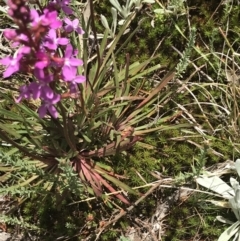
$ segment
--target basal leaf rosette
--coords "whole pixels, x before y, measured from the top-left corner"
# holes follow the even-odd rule
[[[16,49],[14,56],[8,56],[0,60],[0,63],[7,67],[3,75],[7,79],[17,72],[27,74],[32,80],[28,83],[24,83],[20,88],[20,93],[14,103],[8,94],[0,93],[15,109],[15,114],[10,110],[2,108],[0,138],[22,152],[25,156],[43,163],[45,171],[54,175],[61,173],[58,160],[64,160],[77,174],[89,193],[105,198],[107,193],[112,193],[125,204],[130,204],[127,196],[121,192],[138,194],[120,180],[126,178],[115,173],[114,168],[108,163],[112,156],[126,153],[139,141],[144,140],[144,135],[148,133],[171,127],[158,124],[150,121],[156,117],[158,110],[155,105],[166,99],[161,90],[174,78],[174,73],[167,74],[157,85],[146,90],[145,86],[151,73],[161,68],[160,64],[149,66],[154,57],[142,63],[138,62],[130,64],[130,56],[126,55],[126,63],[123,67],[117,63],[116,57],[121,53],[133,34],[122,43],[119,41],[136,15],[136,11],[129,15],[111,42],[108,41],[108,29],[104,34],[102,39],[96,45],[96,52],[89,52],[89,39],[82,36],[84,32],[78,25],[79,21],[66,18],[62,21],[58,16],[61,9],[66,14],[72,14],[67,1],[53,1],[44,7],[39,5],[39,9],[32,9],[23,1],[13,1],[8,1],[10,15],[18,26],[18,29],[5,30],[4,35]],[[97,40],[94,24],[94,16],[92,12],[91,29],[84,29],[88,33],[92,31]],[[41,104],[30,103],[32,101],[39,100]],[[7,121],[11,121],[14,125],[10,126]],[[173,128],[186,126],[181,124]],[[82,23],[90,28],[90,24]],[[72,33],[74,38],[69,37]],[[38,176],[33,179],[34,183]],[[22,10],[24,14],[19,14]]]

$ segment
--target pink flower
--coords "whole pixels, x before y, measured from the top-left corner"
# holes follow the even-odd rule
[[[71,44],[68,44],[65,51],[64,59],[64,63],[62,69],[62,74],[65,81],[67,81],[71,80],[75,78],[77,73],[77,66],[79,66],[83,65],[83,61],[74,57],[72,57],[74,53],[73,48]]]
[[[5,78],[9,77],[14,73],[19,71],[20,67],[20,63],[19,61],[21,60],[22,56],[22,54],[19,54],[18,51],[16,52],[15,53],[13,57],[10,56],[0,59],[0,63],[7,66],[7,68],[3,74],[4,79]]]
[[[73,13],[73,11],[68,5],[70,1],[71,0],[54,0],[53,3],[57,4],[63,11],[65,14],[69,15]]]
[[[30,99],[32,94],[31,90],[30,90],[29,86],[25,85],[23,86],[22,86],[19,88],[20,92],[20,94],[18,98],[16,99],[16,103],[18,103],[23,99]]]
[[[58,14],[57,11],[51,11],[45,8],[42,15],[39,15],[39,13],[37,10],[33,9],[31,9],[31,12],[32,26],[35,27],[39,25],[48,26],[53,29],[56,29],[61,27],[62,25],[62,21],[57,18]]]
[[[45,99],[43,100],[47,99],[47,100],[52,98],[54,97],[54,93],[52,89],[50,88],[49,83],[53,81],[54,80],[54,76],[51,74],[45,74],[43,70],[39,69],[35,69],[34,73],[35,77],[39,80],[38,84],[36,81],[35,83],[37,84],[33,90],[33,98],[37,99],[38,98]]]
[[[43,69],[48,66],[50,65],[51,61],[50,57],[45,53],[40,51],[36,53],[37,61],[36,60],[35,65],[34,67],[38,69]]]
[[[55,95],[55,94],[48,84],[52,81],[53,81],[53,75],[47,75],[41,70],[35,69],[34,74],[38,81],[39,82],[33,82],[28,85],[21,86],[20,89],[20,94],[16,101],[18,103],[23,99],[28,99],[32,98],[34,99],[38,99],[40,98],[44,100],[49,101],[49,99],[53,99]]]
[[[17,37],[17,33],[15,29],[5,29],[3,33],[5,38],[7,38],[9,40],[13,40]]]
[[[84,31],[79,27],[79,21],[78,19],[74,19],[72,22],[69,18],[65,18],[64,21],[66,24],[66,26],[64,28],[67,33],[71,33],[72,31],[76,31],[77,33],[82,35],[83,33],[84,35]]]
[[[58,38],[56,32],[56,30],[52,29],[51,28],[46,38],[45,37],[45,41],[44,46],[51,50],[56,50],[59,44],[60,45],[67,45],[69,42],[70,41],[66,38]]]
[[[71,82],[69,86],[71,94],[72,93],[76,93],[77,91],[77,84],[78,84],[82,83],[86,81],[86,77],[84,76],[78,75],[80,76],[76,76],[73,80],[69,81]]]
[[[60,96],[59,94],[55,94],[53,98],[51,99],[45,99],[43,103],[38,110],[39,116],[41,118],[43,118],[47,113],[48,111],[52,117],[56,118],[58,117],[58,113],[54,105],[55,104],[59,102],[60,100]]]

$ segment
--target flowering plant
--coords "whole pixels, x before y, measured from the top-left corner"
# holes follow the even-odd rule
[[[116,174],[113,167],[106,164],[111,156],[124,153],[137,142],[141,141],[146,133],[167,129],[188,126],[190,124],[180,124],[172,127],[164,125],[164,121],[172,117],[169,116],[162,120],[158,115],[158,107],[166,101],[166,95],[160,91],[174,78],[174,73],[167,74],[158,84],[149,89],[145,89],[148,79],[146,75],[161,68],[160,64],[149,67],[148,66],[155,57],[149,59],[142,63],[137,62],[130,64],[130,57],[126,53],[126,63],[123,67],[117,63],[116,58],[123,50],[124,46],[130,41],[132,34],[121,45],[119,41],[131,22],[137,14],[137,8],[128,16],[112,41],[108,44],[108,28],[104,33],[103,37],[95,47],[96,52],[89,51],[91,42],[86,34],[93,33],[93,37],[97,42],[97,34],[94,23],[93,2],[89,0],[91,12],[90,24],[82,20],[84,31],[79,27],[77,19],[65,18],[64,23],[58,18],[59,6],[65,14],[73,14],[66,1],[54,1],[43,7],[38,3],[38,10],[31,10],[25,1],[12,0],[8,3],[10,8],[9,13],[19,27],[17,30],[6,30],[4,34],[18,49],[13,56],[2,59],[1,63],[7,66],[4,76],[6,78],[19,71],[26,73],[32,77],[31,82],[20,87],[20,94],[15,103],[7,91],[0,92],[0,97],[6,101],[0,110],[3,115],[0,119],[2,123],[0,127],[0,138],[12,146],[11,154],[21,151],[25,156],[24,161],[29,164],[27,157],[32,159],[36,166],[55,176],[62,182],[66,176],[61,175],[63,165],[71,166],[88,192],[106,198],[105,192],[114,193],[117,198],[126,204],[130,203],[127,196],[118,191],[117,188],[132,193],[137,194],[123,182],[118,179],[126,178]],[[39,176],[35,171],[27,181],[18,183],[21,187],[28,185],[44,184],[44,188],[48,190],[53,186],[50,181],[48,183],[37,182]],[[15,169],[0,166],[0,170],[7,172],[19,171],[19,167]],[[72,39],[78,51],[73,50]],[[69,34],[74,31],[71,35],[75,38],[69,38]],[[12,190],[10,186],[5,192]],[[79,53],[83,59],[78,58]],[[37,100],[41,99],[41,105]],[[22,101],[27,98],[28,102]],[[73,186],[69,185],[70,191]],[[7,106],[11,106],[10,111]],[[38,109],[38,114],[34,111]]]
[[[67,14],[72,14],[73,11],[68,6],[69,1],[53,1],[42,7],[38,0],[37,3],[39,9],[31,9],[26,3],[26,1],[19,1],[9,0],[8,5],[9,9],[7,13],[11,16],[18,27],[17,29],[5,29],[4,34],[5,38],[11,42],[11,46],[16,49],[14,55],[6,57],[0,60],[1,64],[7,67],[2,77],[7,78],[17,72],[25,73],[31,76],[32,80],[31,84],[26,84],[20,87],[20,95],[16,100],[17,104],[23,99],[41,99],[42,104],[39,108],[39,115],[42,119],[48,112],[52,117],[57,118],[58,114],[55,106],[61,99],[61,90],[57,89],[60,83],[65,83],[72,93],[77,92],[77,84],[85,82],[85,77],[81,75],[77,75],[77,67],[82,65],[83,61],[77,58],[70,41],[69,36],[71,32],[75,31],[79,34],[85,33],[78,25],[78,19],[72,21],[67,18],[64,19],[65,27],[58,16],[58,7]],[[62,57],[61,50],[65,49],[65,53]]]

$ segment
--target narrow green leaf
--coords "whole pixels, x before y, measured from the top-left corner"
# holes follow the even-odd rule
[[[100,162],[96,162],[96,164],[95,162],[96,166],[98,166],[103,169],[109,172],[113,172],[114,171],[113,168],[107,165]]]
[[[122,36],[124,32],[128,26],[135,15],[135,13],[134,13],[129,16],[124,24],[120,29],[120,30],[115,38],[112,43],[111,46],[106,54],[106,55],[103,62],[101,68],[101,72],[104,67],[105,69],[106,64],[113,52],[116,47],[117,44],[119,40]]]
[[[20,168],[6,166],[0,166],[0,171],[3,172],[10,172],[18,169]]]
[[[112,33],[114,35],[115,34],[117,26],[117,10],[115,8],[111,8],[111,11],[113,19],[112,28],[111,27]],[[113,37],[115,36],[111,36]]]
[[[121,135],[117,135],[116,137],[116,141],[115,148],[117,149],[121,141],[122,140]]]
[[[85,141],[88,141],[86,142],[91,143],[92,142],[90,138],[86,135],[82,133],[81,133]]]
[[[136,130],[134,132],[135,135],[145,135],[145,134],[157,131],[162,131],[167,130],[174,129],[189,128],[194,126],[192,124],[184,123],[186,124],[181,124],[170,126],[159,126],[155,128],[149,128],[149,129],[140,131]]]
[[[108,40],[109,31],[107,28],[104,32],[104,35],[100,45],[100,56],[102,59],[104,52],[105,52]]]
[[[22,137],[21,136],[15,128],[14,130],[14,124],[11,128],[11,126],[7,124],[1,124],[0,122],[0,129],[4,130],[6,132],[10,135],[18,139],[18,138]]]
[[[3,116],[6,118],[9,118],[13,120],[11,121],[23,121],[23,120],[20,115],[19,115],[12,111],[9,111],[5,109],[0,109],[1,115],[0,119],[4,117]]]
[[[115,98],[119,97],[123,94],[119,91],[121,90],[119,86],[119,73],[116,63],[114,54],[112,54],[112,58],[114,71],[114,76],[115,92]]]
[[[100,173],[102,176],[116,185],[126,191],[127,191],[132,194],[137,195],[138,195],[138,193],[127,185],[119,180],[105,173]]]
[[[149,96],[138,105],[137,108],[140,108],[145,105],[157,94],[167,85],[169,81],[171,81],[174,77],[175,76],[175,72],[171,72],[169,73],[163,78],[161,82],[149,95]]]
[[[8,172],[4,174],[5,175],[0,176],[0,182],[3,183],[10,179],[12,175],[10,175],[12,174]],[[1,167],[0,169],[1,171]]]
[[[132,81],[136,79],[142,78],[148,74],[156,70],[159,70],[161,66],[160,65],[159,63],[158,65],[156,65],[154,66],[139,72],[137,75],[137,73],[130,78],[131,82]],[[145,64],[144,68],[146,66]]]

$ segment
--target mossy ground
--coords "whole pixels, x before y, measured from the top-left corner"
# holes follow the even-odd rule
[[[215,1],[188,1],[183,4],[181,9],[176,9],[176,13],[171,15],[160,15],[153,18],[151,14],[153,10],[160,7],[157,3],[152,6],[145,6],[141,11],[131,27],[131,31],[136,27],[140,20],[144,19],[139,30],[133,40],[124,50],[129,53],[132,62],[138,60],[143,61],[151,56],[154,51],[160,56],[154,62],[160,62],[167,70],[172,68],[179,62],[179,54],[171,47],[174,46],[181,54],[185,51],[188,40],[181,35],[176,26],[180,29],[185,36],[189,39],[190,28],[196,27],[197,31],[195,44],[201,53],[209,54],[207,59],[199,58],[199,54],[192,49],[188,58],[198,66],[204,65],[203,71],[217,84],[226,84],[226,74],[223,67],[224,62],[220,58],[221,54],[227,54],[229,49],[220,30],[226,31],[225,26],[229,27],[227,38],[234,50],[239,39],[238,30],[239,13],[240,9],[238,3],[228,4],[221,4]],[[155,148],[152,150],[136,145],[127,158],[115,164],[118,171],[124,170],[131,177],[130,184],[136,186],[140,185],[136,169],[147,182],[151,182],[153,177],[149,172],[154,170],[170,176],[177,176],[180,172],[184,173],[191,172],[191,166],[197,163],[196,158],[202,150],[206,149],[204,165],[209,166],[229,159],[238,158],[239,154],[235,147],[237,145],[238,131],[224,131],[231,117],[218,115],[211,106],[204,106],[205,117],[198,105],[193,102],[192,93],[199,102],[207,102],[212,95],[219,105],[223,105],[223,92],[217,87],[208,88],[209,94],[204,93],[202,88],[196,88],[191,92],[184,92],[174,96],[160,109],[160,117],[170,111],[178,113],[175,103],[179,103],[183,106],[189,106],[188,110],[207,133],[207,137],[202,139],[202,135],[187,135],[181,130],[174,130],[164,131],[145,137],[144,142]],[[223,230],[223,225],[216,222],[215,218],[219,213],[219,209],[209,209],[199,201],[201,195],[195,194],[189,199],[173,208],[166,220],[168,230],[164,240],[192,240],[200,238],[202,240],[215,240]],[[106,1],[102,1],[96,9],[98,13],[104,14],[111,21],[110,9]],[[189,81],[193,83],[199,82],[199,86],[209,81],[203,76],[200,78],[196,76]],[[188,77],[195,69],[190,63],[183,76]],[[177,117],[167,121],[174,124],[182,119]],[[163,1],[163,5],[167,8],[174,1]],[[124,56],[120,56],[118,63],[125,63]],[[161,40],[161,46],[156,49]],[[167,88],[174,88],[174,83],[173,85]],[[214,130],[219,127],[219,132]],[[227,86],[229,92],[231,87]],[[154,27],[151,25],[154,20]],[[128,165],[127,170],[124,165]],[[153,201],[152,206],[156,205]]]

